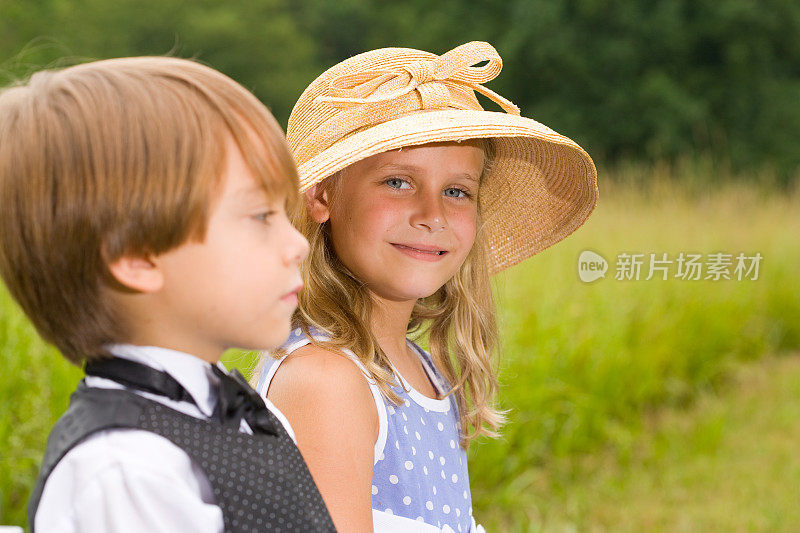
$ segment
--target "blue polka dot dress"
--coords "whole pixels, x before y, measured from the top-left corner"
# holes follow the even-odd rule
[[[416,390],[401,375],[400,382],[391,387],[400,397],[400,405],[395,405],[383,396],[375,383],[367,377],[378,410],[379,432],[375,445],[372,491],[372,502],[375,531],[436,531],[455,532],[484,531],[473,520],[466,454],[459,444],[459,418],[455,398],[436,399],[427,397]],[[409,340],[409,346],[417,353],[428,376],[441,398],[448,392],[446,381],[435,367],[429,354]],[[269,362],[262,370],[257,387],[258,392],[265,396],[274,375],[282,360]],[[284,347],[288,354],[310,342],[299,328],[293,331]],[[325,335],[312,329],[313,336],[322,340]],[[366,373],[364,368],[351,352],[351,359]]]

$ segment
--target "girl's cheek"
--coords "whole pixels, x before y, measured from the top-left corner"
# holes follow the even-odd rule
[[[388,201],[372,203],[367,209],[364,214],[365,219],[374,224],[384,224],[394,223],[403,213],[403,207],[396,202]]]
[[[465,237],[469,244],[469,248],[470,248],[474,245],[477,234],[477,229],[475,224],[472,224],[469,229],[467,234]]]
[[[458,233],[467,236],[471,233],[474,237],[477,229],[477,214],[475,208],[471,207],[465,207],[453,212],[452,212],[449,219],[452,225],[459,228]]]

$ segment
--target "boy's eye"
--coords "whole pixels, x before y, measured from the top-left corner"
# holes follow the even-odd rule
[[[466,191],[455,187],[449,188],[444,190],[445,196],[456,198],[469,198],[470,194]]]
[[[276,213],[276,211],[267,211],[259,213],[253,215],[252,218],[260,222],[265,223],[267,222],[270,217]]]
[[[410,185],[407,181],[400,178],[391,178],[384,181],[390,187],[396,189],[406,189],[410,188]]]

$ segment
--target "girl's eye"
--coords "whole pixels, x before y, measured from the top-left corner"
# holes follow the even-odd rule
[[[406,189],[410,188],[410,185],[407,181],[400,178],[391,178],[384,181],[390,187],[396,189]]]
[[[456,198],[469,198],[470,194],[466,191],[455,187],[450,187],[452,188],[445,189],[444,194],[449,197]]]

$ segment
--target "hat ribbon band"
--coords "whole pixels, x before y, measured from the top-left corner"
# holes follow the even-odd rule
[[[412,61],[396,69],[372,70],[336,77],[329,84],[329,96],[317,96],[317,101],[341,105],[366,104],[395,100],[427,84],[446,85],[450,84],[465,86],[485,96],[496,103],[507,113],[520,115],[519,108],[510,101],[480,84],[490,81],[497,76],[502,68],[502,60],[494,48],[486,42],[470,42],[455,48],[433,60]],[[409,79],[404,86],[379,94],[375,94],[381,86],[403,83],[403,78]],[[471,66],[486,61],[484,66],[477,67]],[[420,91],[424,98],[426,91]]]

